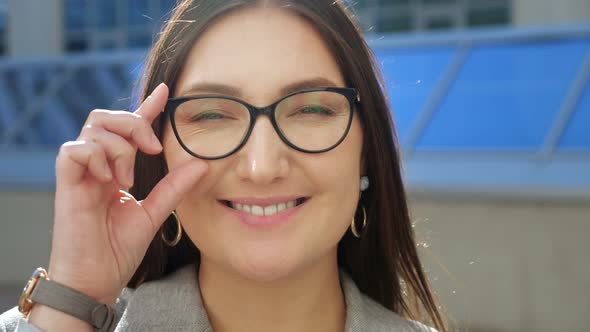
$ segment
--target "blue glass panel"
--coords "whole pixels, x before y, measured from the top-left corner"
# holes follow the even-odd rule
[[[0,10],[0,32],[5,32],[7,27],[7,11],[5,10]]]
[[[152,41],[152,36],[146,33],[142,34],[131,34],[131,32],[128,36],[128,45],[127,43],[128,48],[147,48],[151,45]]]
[[[64,4],[65,29],[69,31],[74,30],[81,30],[87,28],[86,9],[87,4],[85,1],[73,0],[66,0]]]
[[[165,14],[170,12],[175,8],[176,4],[176,0],[161,0],[161,4],[162,14]]]
[[[590,39],[565,39],[502,44],[489,44],[474,48],[456,79],[448,94],[431,120],[418,143],[417,149],[498,149],[502,150],[519,149],[539,149],[565,97],[584,55],[590,48]]]
[[[560,141],[559,148],[566,149],[590,149],[590,82],[589,82],[581,99],[566,128]]]
[[[130,25],[144,25],[148,23],[158,19],[158,17],[152,17],[153,13],[150,13],[148,4],[147,0],[130,0],[128,3],[128,21]]]
[[[421,111],[434,86],[447,66],[455,49],[448,47],[425,47],[421,48],[406,49],[384,48],[374,50],[382,66],[387,92],[389,96],[399,136],[403,144],[408,130],[416,119],[416,115]]]
[[[117,24],[117,20],[118,10],[117,6],[116,1],[112,0],[102,0],[97,3],[97,17],[98,27],[105,30],[114,28]]]

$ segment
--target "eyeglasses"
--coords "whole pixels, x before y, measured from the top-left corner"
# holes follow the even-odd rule
[[[252,131],[257,118],[262,115],[268,116],[277,134],[286,145],[298,151],[309,153],[319,153],[328,151],[334,148],[344,140],[351,126],[354,102],[361,100],[355,88],[322,87],[297,91],[281,98],[270,105],[259,108],[233,97],[209,94],[178,97],[169,99],[164,110],[169,114],[173,131],[180,145],[190,154],[198,158],[212,160],[227,157],[245,145]]]

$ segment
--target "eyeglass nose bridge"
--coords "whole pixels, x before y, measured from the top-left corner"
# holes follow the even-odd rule
[[[251,115],[251,122],[248,130],[241,144],[236,148],[234,152],[240,149],[247,144],[254,129],[256,122],[259,117],[264,115],[268,117],[270,121],[271,125],[279,139],[285,144],[289,147],[299,151],[303,151],[301,149],[290,142],[279,127],[274,114],[278,105],[280,104],[280,100],[274,103],[263,107],[257,107],[253,105],[244,103],[244,104],[248,109]]]
[[[272,123],[273,122],[274,122],[273,116],[273,112],[276,107],[277,103],[262,107],[257,107],[252,105],[248,105],[248,107],[252,115],[252,120],[255,122],[260,115],[264,115],[268,116]]]
[[[278,124],[277,124],[273,114],[279,102],[267,106],[261,107],[257,107],[246,103],[246,105],[251,115],[251,122],[250,127],[243,142],[240,146],[240,148],[247,143],[259,117],[260,116],[267,116],[269,119],[274,130],[281,140],[291,147],[291,145],[278,127]]]

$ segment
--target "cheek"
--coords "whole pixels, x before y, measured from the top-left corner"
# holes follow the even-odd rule
[[[177,140],[168,121],[165,126],[162,137],[162,143],[164,155],[169,169],[173,169],[184,162],[188,161],[193,157],[186,152],[180,145]]]
[[[189,190],[184,196],[178,207],[176,209],[182,222],[183,226],[187,232],[192,233],[198,230],[190,231],[197,225],[204,224],[197,219],[202,215],[208,215],[207,209],[211,204],[204,204],[208,202],[207,195],[215,185],[215,167],[212,167],[211,163],[207,162],[209,167],[207,174],[196,183],[194,187]],[[195,158],[184,150],[178,142],[168,122],[163,133],[162,142],[164,149],[164,155],[169,170],[172,170],[185,163]],[[196,214],[195,210],[201,212]]]
[[[328,159],[323,167],[323,176],[330,182],[330,186],[335,188],[340,194],[347,195],[353,193],[358,193],[360,189],[361,164],[362,146],[362,132],[360,123],[356,117],[352,121],[351,127],[344,141],[328,155]]]
[[[327,242],[336,243],[349,226],[357,206],[360,193],[361,160],[362,148],[362,134],[360,123],[355,119],[345,140],[336,148],[325,155],[311,156],[309,165],[313,165],[308,174],[312,174],[320,192],[315,210],[323,224],[316,224],[313,231],[321,231],[325,234],[331,234],[329,239],[323,239]]]

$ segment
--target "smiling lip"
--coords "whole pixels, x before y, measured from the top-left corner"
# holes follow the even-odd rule
[[[309,199],[308,197],[296,196],[281,196],[283,197],[259,198],[237,198],[219,201],[221,205],[225,208],[227,212],[237,217],[238,220],[247,226],[255,228],[266,228],[285,223],[293,219],[294,215],[299,212],[302,207],[306,204]],[[259,216],[240,210],[235,209],[227,205],[227,201],[241,204],[256,205],[264,207],[275,204],[301,199],[303,198],[303,202],[293,207],[281,211],[272,215],[266,216]]]
[[[230,201],[235,203],[251,205],[256,205],[264,207],[270,205],[296,200],[300,198],[305,198],[305,196],[289,195],[291,196],[279,196],[264,198],[257,198],[247,197],[239,198],[223,199],[223,201]]]

